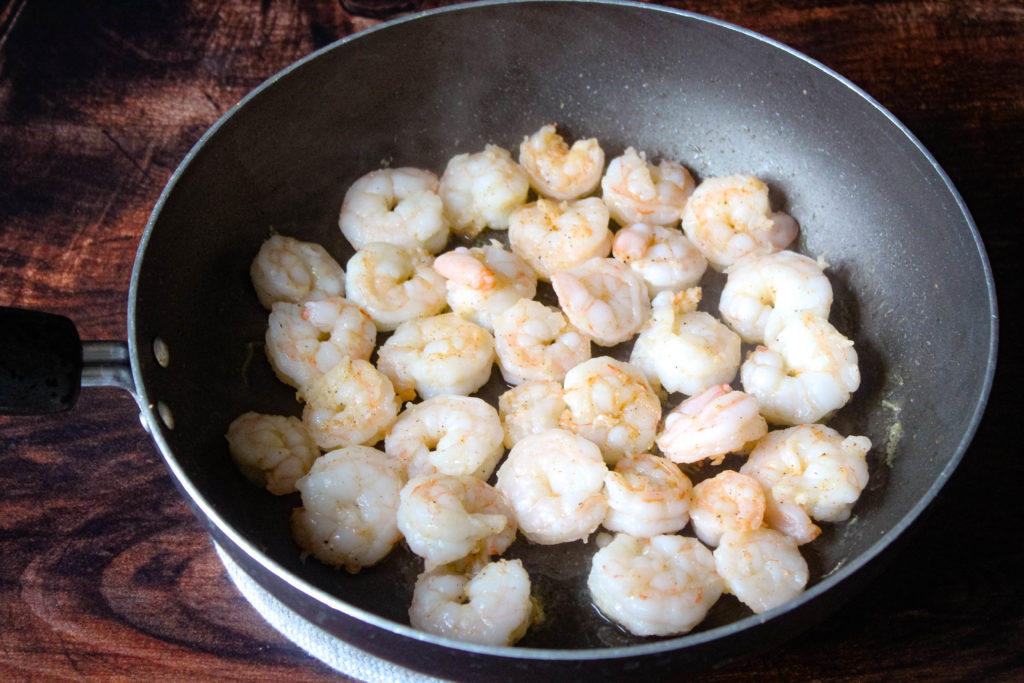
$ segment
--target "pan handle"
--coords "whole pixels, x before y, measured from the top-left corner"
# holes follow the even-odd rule
[[[82,342],[73,321],[61,315],[17,308],[0,307],[0,415],[39,415],[66,411],[74,405],[82,386],[117,386],[137,396],[136,386],[130,369],[128,348],[125,342]]]

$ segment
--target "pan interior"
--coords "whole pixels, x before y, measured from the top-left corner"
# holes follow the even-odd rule
[[[321,243],[343,264],[352,252],[336,226],[343,192],[356,177],[382,166],[418,166],[441,173],[448,158],[492,143],[515,150],[523,136],[552,121],[569,138],[597,136],[610,159],[632,145],[654,159],[665,157],[685,163],[698,179],[737,171],[757,174],[771,186],[774,207],[792,213],[802,224],[799,250],[826,257],[837,298],[831,322],[855,340],[863,377],[860,391],[830,424],[842,431],[871,437],[871,481],[849,522],[829,527],[806,551],[816,581],[823,582],[877,550],[880,540],[903,528],[948,477],[973,431],[991,374],[993,303],[985,258],[969,218],[942,173],[901,127],[848,84],[798,55],[742,31],[690,15],[621,4],[526,3],[485,5],[405,20],[330,47],[260,89],[207,136],[180,170],[149,227],[136,271],[132,339],[146,400],[170,407],[176,427],[160,431],[170,457],[193,488],[224,522],[288,571],[340,599],[398,623],[407,623],[406,611],[420,563],[401,547],[379,567],[351,576],[300,558],[287,526],[298,497],[275,498],[245,483],[230,461],[223,436],[230,421],[245,410],[298,415],[294,391],[275,380],[263,355],[266,315],[252,292],[247,269],[262,240],[274,232]],[[599,617],[585,598],[585,575],[595,543],[537,549],[519,541],[510,553],[526,559],[548,619],[521,644],[541,648],[593,648],[639,643]],[[721,601],[700,630],[726,624],[750,613],[730,597]],[[168,344],[172,363],[161,368],[149,350],[157,337]],[[707,297],[705,309],[714,311],[718,298]]]

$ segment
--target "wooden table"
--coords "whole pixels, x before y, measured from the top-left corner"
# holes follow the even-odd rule
[[[967,201],[985,240],[1003,296],[1001,369],[986,417],[966,459],[899,559],[854,600],[816,628],[781,648],[702,675],[701,680],[889,680],[894,679],[1007,680],[1024,678],[1024,591],[1021,587],[1024,462],[1014,424],[1020,417],[1019,308],[1006,287],[1019,266],[1024,166],[1024,6],[999,0],[769,2],[695,0],[669,4],[733,22],[780,40],[834,68],[868,91],[910,128],[942,164]],[[128,3],[91,1],[5,0],[0,17],[0,304],[39,308],[72,316],[86,339],[124,338],[128,286],[136,247],[155,200],[177,164],[208,126],[266,77],[321,46],[377,22],[347,13],[336,0],[294,3],[239,0]],[[104,389],[89,391],[71,412],[57,417],[0,418],[0,679],[155,677],[313,680],[335,676],[271,629],[230,584],[208,538],[177,493],[127,394]]]

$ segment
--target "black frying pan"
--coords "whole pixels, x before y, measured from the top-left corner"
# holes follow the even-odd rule
[[[111,363],[120,383],[133,387],[149,429],[179,486],[216,541],[264,588],[300,614],[343,640],[415,669],[455,678],[506,679],[520,672],[539,678],[585,675],[615,676],[711,664],[770,646],[829,613],[871,576],[949,478],[978,425],[994,373],[996,337],[996,300],[985,252],[965,205],[935,161],[900,123],[852,84],[793,50],[741,29],[688,13],[625,3],[527,2],[460,6],[398,20],[330,46],[271,79],[210,130],[179,168],[154,211],[139,249],[129,300],[128,375],[116,349],[87,347],[87,379],[106,376]],[[754,172],[770,184],[774,205],[796,216],[803,226],[798,249],[827,258],[837,299],[831,321],[855,340],[864,381],[854,400],[831,423],[842,432],[871,437],[871,481],[848,523],[831,526],[805,551],[814,576],[806,594],[782,608],[756,616],[730,598],[721,600],[701,626],[686,637],[650,640],[627,636],[597,615],[586,599],[584,581],[594,543],[534,548],[520,541],[509,553],[524,558],[548,618],[515,648],[477,647],[427,636],[408,628],[406,612],[420,561],[400,547],[378,567],[352,576],[300,558],[287,526],[296,498],[274,498],[245,482],[230,462],[223,435],[232,418],[247,410],[297,414],[294,392],[274,379],[260,349],[267,316],[254,297],[246,270],[262,240],[274,231],[322,243],[343,263],[351,253],[336,225],[344,190],[357,177],[384,164],[442,169],[448,157],[493,143],[514,149],[524,135],[552,121],[569,137],[597,136],[611,158],[629,145],[685,163],[699,177],[736,172]]]

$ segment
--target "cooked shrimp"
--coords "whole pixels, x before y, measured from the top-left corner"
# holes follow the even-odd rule
[[[375,170],[357,179],[346,192],[340,212],[339,223],[341,231],[355,249],[360,250],[370,243],[383,242],[406,248],[419,248],[434,253],[444,248],[449,236],[449,227],[444,214],[444,205],[438,193],[439,181],[435,174],[427,170],[406,167]]]
[[[346,357],[369,360],[376,344],[377,329],[370,317],[354,303],[344,298],[333,297],[299,304],[278,301],[272,307],[265,336],[265,350],[272,368],[279,379],[298,389],[323,374]]]
[[[663,291],[681,291],[697,285],[706,271],[707,261],[700,251],[679,229],[644,223],[632,223],[622,228],[615,234],[612,246],[613,257],[628,264],[645,281],[650,298]]]
[[[352,573],[375,564],[385,557],[401,536],[397,524],[397,514],[403,479],[393,460],[381,451],[366,446],[351,446],[329,452],[316,460],[307,475],[296,482],[303,505],[292,512],[291,525],[293,538],[302,549],[327,564],[344,568]]]
[[[689,519],[690,497],[692,489],[692,483],[676,464],[665,458],[647,453],[638,453],[623,457],[606,476],[605,483],[609,509],[603,522],[604,527],[612,531],[627,533],[639,537],[648,537],[675,532],[685,527]]]
[[[728,532],[722,536],[720,543],[713,553],[717,571],[724,581],[726,592],[732,594],[756,613],[760,613],[781,605],[796,597],[805,589],[809,576],[808,566],[795,541],[784,534],[767,528]]]
[[[628,147],[623,154],[610,162],[601,183],[603,199],[609,208],[613,219],[622,227],[637,222],[670,226],[679,223],[685,205],[695,186],[694,180],[687,169],[679,163],[664,159],[656,166],[648,161],[643,153],[639,153],[632,147]]]
[[[605,154],[596,138],[578,140],[570,147],[556,131],[556,124],[543,126],[531,136],[525,137],[519,148],[519,162],[529,175],[531,184],[540,195],[557,199],[575,199],[589,194],[595,190],[600,182],[604,168]]]
[[[276,234],[265,240],[250,267],[250,276],[259,301],[265,308],[270,309],[275,302],[300,303],[304,301],[341,296],[345,294],[345,271],[320,244],[301,241],[291,237]]]
[[[564,381],[564,399],[567,409],[561,419],[561,426],[597,444],[607,463],[613,465],[625,455],[648,451],[653,444],[661,414],[661,403],[657,395],[640,370],[626,363],[607,356],[601,356],[582,363],[568,372]]]
[[[740,378],[745,391],[757,397],[763,414],[771,424],[790,425],[823,421],[847,402],[860,383],[858,359],[853,343],[821,316],[805,311],[787,317],[776,334],[749,354],[740,369]]]
[[[524,298],[494,318],[495,349],[500,370],[506,382],[517,385],[530,381],[551,379],[561,381],[570,369],[591,357],[590,338],[573,326],[559,310],[530,299]]]
[[[759,528],[763,525],[766,505],[765,493],[760,483],[752,477],[732,470],[723,470],[713,477],[700,482],[693,488],[693,498],[690,510],[690,518],[697,537],[706,544],[713,547],[718,545],[723,534],[729,531],[745,531]]]
[[[509,214],[526,201],[529,190],[529,178],[525,170],[513,160],[508,150],[495,145],[487,145],[482,152],[457,155],[449,161],[440,180],[439,193],[444,203],[445,215],[453,232],[464,237],[474,237],[487,227],[498,230],[507,229],[509,224]]]
[[[866,456],[871,447],[871,441],[865,436],[843,436],[832,428],[817,424],[807,424],[770,432],[759,442],[739,471],[756,479],[779,504],[797,504],[812,518],[819,521],[836,522],[848,519],[852,509],[868,481],[868,470]]]
[[[712,553],[695,539],[677,535],[659,535],[652,538],[640,538],[621,533],[593,556],[588,585],[593,602],[604,615],[637,636],[663,636],[687,633],[703,620],[723,592],[723,582],[716,572]]]
[[[571,323],[601,346],[611,346],[630,339],[648,319],[651,311],[651,304],[643,280],[626,264],[611,258],[593,258],[571,269],[553,274],[551,282],[559,303]]]
[[[346,283],[349,298],[369,314],[380,331],[392,331],[401,323],[418,317],[434,315],[446,307],[446,280],[432,268],[433,257],[421,248],[407,248],[378,242],[368,244],[348,261]]]
[[[713,269],[724,270],[748,255],[770,253],[783,249],[795,239],[798,229],[797,222],[785,213],[771,211],[768,186],[755,176],[746,173],[709,178],[700,183],[689,199],[682,217],[682,227],[687,236],[703,252]]]
[[[505,495],[513,507],[521,530],[528,540],[547,545],[586,539],[602,523],[607,511],[607,500],[602,488],[607,468],[598,447],[587,439],[560,429],[553,429],[525,437],[513,446],[504,462],[498,469],[496,488]]]
[[[719,310],[723,320],[733,328],[748,343],[761,343],[777,331],[786,318],[800,311],[809,311],[827,319],[833,299],[831,284],[823,271],[827,264],[821,259],[816,260],[791,251],[781,251],[770,254],[750,257],[742,260],[730,268],[720,299]]]
[[[524,437],[559,427],[561,417],[566,409],[561,381],[540,380],[525,383],[510,389],[499,396],[498,409],[504,430],[504,444],[506,448],[511,448]]]
[[[421,574],[417,579],[409,612],[410,623],[415,629],[461,641],[494,646],[509,646],[518,641],[528,630],[533,615],[533,605],[530,595],[531,585],[529,577],[520,560],[500,560],[485,565],[472,576],[455,572],[449,568],[441,568]]]
[[[495,358],[493,337],[487,330],[452,313],[448,313],[409,321],[399,326],[392,335],[378,350],[378,368],[391,379],[400,398],[410,401],[416,394],[425,399],[444,394],[470,395],[485,384],[490,377]]]
[[[693,396],[716,384],[729,383],[735,378],[741,359],[741,341],[739,336],[716,318],[708,313],[696,310],[701,294],[700,287],[680,292],[661,292],[652,301],[652,318],[641,330],[631,351],[630,362],[640,368],[654,385],[660,384],[665,390]]]
[[[591,258],[609,256],[613,238],[609,225],[609,211],[599,198],[592,197],[577,200],[557,202],[543,198],[520,207],[511,214],[509,225],[509,240],[512,250],[526,261],[536,272],[539,279],[549,281],[555,272],[569,269],[582,263]]]
[[[683,401],[665,417],[664,428],[657,437],[656,443],[664,455],[677,463],[696,463],[708,457],[713,465],[720,465],[727,453],[747,453],[755,442],[767,433],[767,423],[760,414],[757,398],[740,391],[733,391],[728,384],[719,384]]]
[[[374,445],[382,439],[398,415],[399,405],[391,381],[368,361],[346,357],[325,374],[306,385],[299,392],[300,398],[306,402],[301,419],[319,446],[325,450],[354,445]]]
[[[233,420],[226,433],[230,453],[241,473],[250,481],[275,495],[285,495],[296,491],[295,482],[305,475],[321,451],[299,418],[293,416],[273,415],[251,412],[247,412]]]
[[[480,398],[452,395],[434,397],[417,404],[410,404],[398,417],[385,438],[385,452],[406,464],[409,478],[427,474],[440,473],[454,475],[470,475],[485,480],[489,477],[503,454],[503,427],[496,409]]]
[[[520,256],[504,249],[499,241],[493,240],[487,246],[471,248],[460,247],[440,255],[434,260],[434,269],[447,279],[447,301],[452,311],[493,332],[493,318],[523,298],[532,299],[536,293],[538,279],[532,268]]]
[[[412,551],[424,559],[427,572],[442,565],[457,562],[468,567],[485,560],[488,556],[500,554],[514,541],[516,533],[516,517],[504,494],[480,479],[469,475],[454,476],[437,473],[412,478],[401,490],[397,519],[399,528]]]

